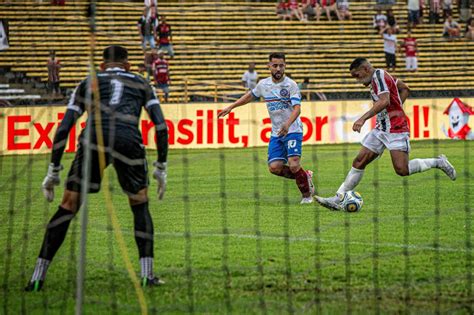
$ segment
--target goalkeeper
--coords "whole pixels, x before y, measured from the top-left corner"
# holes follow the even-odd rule
[[[103,52],[103,62],[100,67],[102,71],[97,74],[98,91],[92,91],[92,96],[88,89],[90,85],[89,78],[80,83],[70,98],[64,118],[55,135],[48,172],[42,184],[43,193],[50,203],[54,198],[54,187],[60,183],[59,173],[62,169],[60,162],[65,148],[69,132],[79,117],[87,110],[88,118],[86,127],[80,135],[78,149],[66,180],[66,189],[57,211],[48,223],[42,245],[31,280],[25,288],[26,291],[38,291],[42,288],[48,268],[57,251],[63,242],[70,223],[82,204],[82,192],[95,193],[99,191],[105,168],[110,164],[114,166],[122,189],[127,194],[134,218],[135,239],[138,247],[141,269],[141,282],[144,287],[158,285],[163,282],[153,274],[153,248],[154,232],[152,219],[148,207],[147,189],[148,185],[147,163],[141,134],[138,127],[142,106],[147,111],[156,128],[158,159],[154,164],[156,168],[153,175],[158,182],[158,197],[162,200],[166,187],[166,180],[168,144],[168,129],[159,102],[152,87],[142,78],[129,72],[128,53],[126,49],[120,46],[109,46]],[[95,99],[101,104],[96,109]],[[91,141],[86,141],[89,132]],[[89,173],[85,175],[87,168]]]

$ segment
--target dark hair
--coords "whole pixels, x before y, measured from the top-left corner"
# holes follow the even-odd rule
[[[116,45],[112,45],[104,49],[103,54],[103,58],[104,62],[123,62],[127,61],[128,57],[128,53],[127,49],[121,46]]]
[[[283,53],[271,53],[269,56],[269,61],[270,61],[275,58],[276,59],[283,59],[285,62],[285,54]]]
[[[360,67],[363,64],[367,62],[368,62],[366,58],[359,57],[354,59],[350,66],[350,70],[356,69]]]

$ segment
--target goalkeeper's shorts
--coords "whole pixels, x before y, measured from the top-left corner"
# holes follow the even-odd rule
[[[145,148],[143,144],[134,142],[127,142],[123,141],[120,143],[114,143],[114,147],[103,147],[93,143],[90,145],[91,151],[88,159],[90,172],[89,179],[87,183],[87,192],[91,193],[95,193],[100,190],[101,182],[105,169],[109,164],[113,164],[117,174],[118,180],[123,191],[127,194],[132,195],[137,193],[144,188],[148,187],[149,183],[148,178],[148,169],[145,154]],[[86,151],[84,145],[80,143],[74,160],[72,163],[66,182],[66,188],[71,191],[82,192],[83,187],[86,183],[84,174],[84,170],[86,165]],[[101,163],[103,166],[101,170]]]

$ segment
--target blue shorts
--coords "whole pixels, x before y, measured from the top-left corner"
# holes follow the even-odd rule
[[[286,162],[288,161],[288,157],[295,156],[301,156],[302,150],[302,143],[303,133],[290,133],[283,137],[277,137],[271,136],[268,148],[268,164],[276,160],[282,160]]]

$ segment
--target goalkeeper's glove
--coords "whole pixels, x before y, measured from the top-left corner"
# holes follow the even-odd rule
[[[163,199],[164,194],[166,190],[167,180],[167,163],[165,162],[161,163],[157,161],[152,164],[156,167],[154,172],[153,173],[153,177],[157,180],[158,184],[158,190],[157,188],[158,198],[159,200]]]
[[[44,195],[48,202],[52,202],[54,198],[54,186],[60,185],[60,181],[59,172],[63,169],[63,165],[56,166],[52,163],[48,165],[48,170],[47,174],[42,183],[42,190]]]

